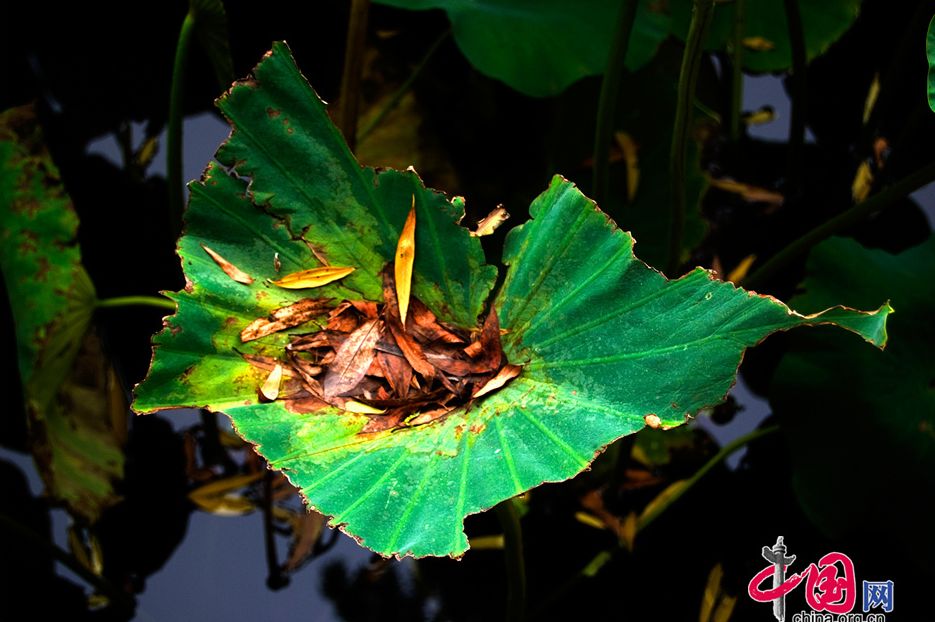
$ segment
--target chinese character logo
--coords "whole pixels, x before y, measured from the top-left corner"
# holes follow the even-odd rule
[[[838,615],[851,613],[856,603],[857,587],[854,564],[848,556],[839,552],[828,553],[799,573],[787,575],[787,570],[796,559],[796,555],[787,555],[787,549],[781,535],[772,548],[763,547],[762,556],[770,564],[754,576],[748,584],[748,594],[756,602],[772,602],[773,615],[778,622],[786,622],[786,595],[804,581],[805,601],[812,611]],[[874,608],[880,608],[885,612],[891,612],[893,607],[893,581],[875,582],[863,581],[863,612],[868,612]],[[762,588],[762,584],[771,578],[771,588]],[[805,612],[794,617],[799,619]]]
[[[886,613],[892,612],[893,608],[893,581],[877,582],[872,582],[864,580],[863,583],[863,612],[868,612],[873,608],[880,607]]]

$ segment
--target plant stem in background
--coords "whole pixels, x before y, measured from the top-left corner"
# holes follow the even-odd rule
[[[525,619],[526,583],[522,535],[519,512],[516,507],[514,499],[507,499],[496,506],[495,510],[504,532],[504,545],[506,558],[507,592],[507,614],[506,619],[511,622],[520,622]]]
[[[437,50],[450,34],[451,30],[447,29],[436,39],[408,77],[392,95],[385,105],[370,122],[357,132],[357,143],[361,142],[394,110],[405,95],[409,91]]]
[[[614,127],[614,120],[620,86],[625,69],[625,62],[630,36],[635,21],[638,4],[638,0],[625,0],[621,7],[613,42],[602,82],[598,106],[594,148],[592,193],[598,205],[603,205],[608,193],[609,181],[609,153]],[[627,192],[622,194],[626,201]]]
[[[686,206],[685,166],[692,113],[700,64],[707,32],[713,13],[714,0],[694,0],[692,17],[682,59],[678,87],[675,119],[670,154],[670,182],[672,190],[671,211],[671,224],[668,262],[666,272],[673,277],[681,264],[681,252]]]
[[[636,532],[642,531],[679,499],[713,468],[739,449],[759,438],[775,433],[779,429],[778,425],[765,428],[758,429],[737,438],[722,447],[720,451],[710,459],[688,479],[684,480],[684,484],[676,489],[663,501],[657,504],[649,511],[640,516]]]
[[[742,284],[748,288],[761,286],[768,279],[795,259],[826,238],[843,229],[858,222],[867,216],[888,207],[935,180],[935,160],[880,192],[813,229],[781,250],[743,280]]]
[[[344,63],[339,103],[338,125],[351,151],[356,151],[357,124],[359,111],[360,85],[364,57],[370,0],[352,0],[347,35]]]
[[[792,57],[791,92],[791,115],[787,157],[787,197],[796,197],[801,188],[802,158],[805,136],[805,125],[807,101],[807,89],[806,76],[807,56],[803,28],[798,0],[784,0]]]
[[[288,576],[283,573],[278,561],[276,547],[272,508],[273,502],[272,480],[275,475],[274,471],[266,469],[264,474],[261,499],[263,520],[264,539],[268,572],[267,585],[271,590],[278,590],[288,585],[290,581]]]
[[[127,296],[108,298],[96,301],[96,308],[108,308],[134,306],[148,306],[172,311],[176,312],[176,303],[167,298],[155,296]]]
[[[38,534],[29,527],[4,514],[0,513],[0,527],[4,528],[22,540],[29,542],[38,553],[45,552],[49,557],[62,564],[92,586],[94,590],[108,599],[115,609],[132,615],[136,607],[136,601],[132,596],[117,588],[104,577],[96,574],[87,568],[74,557],[51,542]]]
[[[732,49],[732,74],[730,123],[729,134],[731,142],[737,142],[740,138],[743,96],[743,60],[744,46],[743,42],[745,25],[745,6],[746,0],[735,0],[735,17],[733,26]]]
[[[726,445],[678,488],[671,493],[665,500],[659,503],[649,512],[640,517],[634,536],[644,529],[696,484],[712,469],[738,450],[753,441],[779,431],[778,425],[765,428],[756,430],[735,439]],[[615,549],[600,551],[568,581],[557,589],[539,606],[531,618],[548,617],[549,606],[559,601],[583,581],[596,576],[605,565],[612,560],[622,551],[626,550],[622,541]]]
[[[181,28],[176,49],[171,86],[167,136],[167,177],[169,204],[169,216],[173,239],[181,232],[182,215],[184,206],[184,187],[182,179],[182,141],[184,105],[184,84],[188,53],[195,28],[195,14],[190,10],[186,15]]]

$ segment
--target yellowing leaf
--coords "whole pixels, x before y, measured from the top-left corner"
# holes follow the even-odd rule
[[[260,389],[260,393],[263,398],[268,401],[272,401],[276,400],[278,396],[283,375],[283,370],[282,365],[277,364],[270,373]]]
[[[615,139],[622,152],[627,171],[627,189],[628,201],[632,202],[636,195],[640,178],[640,171],[638,157],[638,145],[628,133],[618,131],[615,135]]]
[[[476,230],[469,234],[474,237],[479,237],[492,234],[500,225],[508,219],[510,215],[503,206],[499,206],[478,222]]]
[[[289,274],[277,280],[270,280],[271,283],[285,289],[300,289],[320,287],[343,278],[351,273],[356,269],[352,267],[323,266]]]
[[[235,492],[257,481],[263,476],[262,472],[233,476],[210,482],[196,489],[189,493],[189,499],[200,509],[207,512],[223,516],[234,516],[249,513],[255,509],[254,504],[247,498]]]
[[[852,196],[855,202],[861,202],[865,200],[869,194],[871,190],[874,178],[869,162],[865,160],[859,166],[852,184]]]
[[[205,251],[230,278],[237,282],[247,285],[253,284],[254,280],[252,277],[224,258],[219,254],[207,246],[202,244],[201,246]]]
[[[742,39],[743,46],[754,51],[768,51],[775,48],[775,44],[771,41],[765,38],[758,36],[748,37]]]
[[[415,245],[414,240],[416,222],[415,203],[415,198],[413,194],[411,208],[398,241],[395,258],[395,280],[400,319],[402,326],[405,326],[410,297]]]
[[[360,414],[381,414],[385,412],[385,410],[376,408],[354,400],[345,400],[343,407],[344,411]]]
[[[748,125],[760,125],[772,122],[775,118],[775,110],[770,106],[764,106],[757,110],[747,113],[742,116],[744,123]]]
[[[746,276],[756,259],[756,255],[754,253],[743,258],[740,262],[728,275],[726,280],[735,284],[740,283]]]

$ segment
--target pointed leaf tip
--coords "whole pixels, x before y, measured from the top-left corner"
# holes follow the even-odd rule
[[[410,296],[413,266],[415,255],[415,229],[416,223],[415,198],[413,194],[412,199],[412,205],[401,233],[398,240],[394,266],[397,298],[400,318],[402,326],[405,326]]]

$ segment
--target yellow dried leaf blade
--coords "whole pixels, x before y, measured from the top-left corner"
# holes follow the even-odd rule
[[[218,253],[206,245],[202,244],[201,246],[205,251],[226,274],[233,280],[242,284],[249,285],[253,283],[254,279],[248,274],[227,260]]]
[[[386,411],[354,400],[346,400],[343,405],[343,410],[353,413],[360,414],[381,414]]]
[[[277,364],[270,373],[261,387],[260,392],[261,396],[268,401],[275,401],[278,397],[283,375],[283,369],[282,365]]]
[[[415,200],[414,194],[411,207],[397,244],[394,267],[396,290],[401,324],[405,326],[411,291],[412,272],[415,255],[415,229],[416,223]]]
[[[277,280],[269,280],[272,284],[285,289],[301,289],[321,287],[341,279],[352,273],[357,268],[353,267],[323,266],[289,274]]]
[[[522,367],[517,365],[507,364],[500,371],[479,389],[474,395],[475,399],[487,394],[502,387],[520,374]]]

